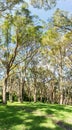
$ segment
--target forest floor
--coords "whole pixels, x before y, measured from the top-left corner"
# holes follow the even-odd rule
[[[66,105],[68,106],[64,105],[50,104],[45,103],[41,103],[25,102],[21,104],[22,103],[13,102],[15,103],[11,103],[7,102],[9,103],[5,106],[1,104],[0,105],[0,130],[72,130],[72,106]]]

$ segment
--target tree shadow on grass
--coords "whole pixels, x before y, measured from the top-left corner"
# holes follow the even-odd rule
[[[63,129],[68,130],[72,130],[72,125],[64,122],[62,121],[57,121],[59,122],[55,123]]]
[[[68,104],[66,108],[66,105],[53,104],[47,104],[39,103],[41,104],[37,104],[36,107],[41,108],[48,108],[48,110],[51,109],[49,110],[54,110],[54,109],[58,111],[61,110],[61,111],[72,112],[72,109],[68,108],[70,109],[67,108],[70,107],[72,108],[72,106],[68,106]]]
[[[42,126],[43,123],[46,123],[48,117],[49,119],[51,114],[51,116],[56,113],[55,112],[54,110],[56,110],[58,112],[60,110],[64,110],[70,112],[69,110],[66,110],[64,106],[60,106],[60,107],[56,105],[52,105],[42,104],[38,103],[40,104],[29,103],[31,104],[27,103],[25,103],[21,105],[20,104],[18,105],[11,105],[13,106],[9,105],[3,106],[2,104],[0,107],[0,130],[20,130],[18,129],[23,130],[62,130],[62,129],[56,122],[55,124],[55,128],[51,128],[47,127],[50,125],[48,123],[48,126]],[[42,111],[44,110],[42,109],[46,109],[44,111],[46,112],[47,116],[39,115],[35,115],[32,113],[38,110],[38,109]],[[15,126],[20,126],[18,125],[22,125],[22,127],[15,129]]]

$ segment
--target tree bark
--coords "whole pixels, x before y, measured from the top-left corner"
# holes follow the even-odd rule
[[[25,80],[26,79],[22,80],[22,103],[24,99],[24,90]]]
[[[9,93],[9,100],[12,104],[13,100],[12,93]]]
[[[18,98],[18,102],[22,102],[21,103],[23,102],[22,91],[23,90],[22,86],[23,88],[22,83],[22,79],[23,78],[19,79],[19,91]]]
[[[35,73],[34,82],[34,103],[36,103],[37,99],[37,89],[36,86],[37,88],[36,83],[36,75]]]
[[[63,95],[61,91],[60,98],[60,105],[64,104],[63,103]]]
[[[7,76],[4,81],[3,90],[3,104],[7,104],[6,92],[7,86]]]
[[[34,89],[34,103],[36,103],[37,99],[36,95],[37,91],[36,93],[36,86]]]
[[[63,60],[62,55],[62,48],[60,46],[60,58],[59,71],[59,83],[60,95],[60,105],[64,104],[63,103],[63,87],[62,82],[63,84],[63,79],[62,66],[62,60],[63,62],[62,58]]]

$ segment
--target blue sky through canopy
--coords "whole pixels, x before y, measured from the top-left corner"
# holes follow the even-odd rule
[[[72,14],[72,0],[58,0],[56,7],[53,8],[53,9],[46,11],[44,9],[40,9],[34,8],[29,4],[30,5],[29,8],[33,15],[34,14],[35,14],[39,16],[39,18],[43,19],[43,20],[47,21],[47,19],[51,17],[57,8],[58,8],[65,11],[70,12],[68,13]],[[30,3],[30,0],[26,0],[26,2]]]

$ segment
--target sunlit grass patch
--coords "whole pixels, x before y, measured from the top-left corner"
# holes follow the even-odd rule
[[[9,103],[5,106],[4,105],[0,105],[0,130],[63,130],[65,129],[61,127],[69,128],[69,130],[72,130],[72,106],[68,106],[55,104],[33,103],[34,102],[28,103],[30,102],[25,102],[21,104],[22,103],[13,102],[15,103],[11,103],[7,102]]]

